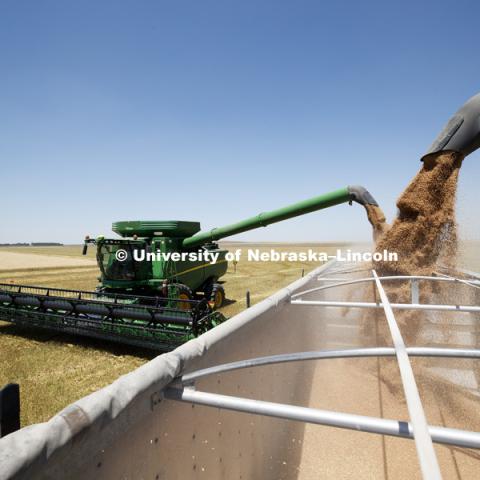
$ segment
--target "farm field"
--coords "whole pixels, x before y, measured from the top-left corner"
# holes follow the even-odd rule
[[[35,330],[27,331],[0,320],[0,386],[14,381],[21,385],[22,407],[21,420],[23,426],[44,421],[73,401],[95,391],[153,358],[156,354],[150,351],[84,338]],[[0,247],[0,283],[16,283],[72,289],[93,290],[97,284],[98,271],[95,261],[95,249],[90,248],[86,257],[82,257],[80,244],[56,247]],[[246,262],[246,249],[253,249],[298,252],[310,249],[317,252],[334,253],[337,248],[348,249],[348,244],[327,244],[309,243],[301,244],[267,243],[256,244],[225,242],[221,245],[232,251],[242,248],[242,257],[235,269],[231,263],[224,277],[227,303],[221,310],[228,318],[246,308],[246,290],[250,291],[252,306],[298,278],[319,265],[315,262]],[[480,265],[473,254],[478,250],[478,242],[465,242],[460,249],[459,264],[466,269],[480,271]]]
[[[73,401],[95,391],[146,362],[155,356],[154,352],[109,343],[96,340],[36,330],[30,332],[0,320],[0,386],[10,382],[20,383],[21,389],[21,421],[23,426],[48,420],[52,415]],[[86,257],[81,256],[81,245],[50,247],[0,247],[0,283],[12,283],[55,287],[69,289],[93,290],[97,284],[98,270],[95,263],[95,248],[90,248]],[[319,265],[317,262],[247,262],[245,253],[248,248],[269,251],[273,248],[277,251],[299,252],[311,249],[316,252],[335,253],[337,248],[349,248],[346,244],[339,245],[314,243],[300,244],[264,243],[260,244],[232,243],[223,242],[222,246],[231,250],[242,249],[242,256],[235,269],[231,263],[224,277],[227,303],[221,310],[228,318],[246,308],[246,290],[250,291],[252,306],[282,288]]]

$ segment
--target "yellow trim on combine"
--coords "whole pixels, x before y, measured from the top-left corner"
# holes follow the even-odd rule
[[[226,260],[222,260],[215,263],[216,264],[207,263],[191,268],[181,272],[176,273],[175,275],[178,276],[185,274],[198,269],[210,266],[218,265],[219,264],[229,262]]]

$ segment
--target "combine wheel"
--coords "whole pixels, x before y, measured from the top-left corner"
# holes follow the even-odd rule
[[[177,303],[177,307],[183,310],[190,310],[191,305],[188,301],[193,299],[193,293],[191,289],[187,286],[182,284],[176,284],[172,287],[174,287],[174,294],[177,299],[182,300],[186,300],[186,301]]]
[[[213,305],[213,309],[216,310],[222,307],[224,303],[225,299],[225,293],[224,289],[221,284],[215,283],[213,284],[212,293],[210,298]]]

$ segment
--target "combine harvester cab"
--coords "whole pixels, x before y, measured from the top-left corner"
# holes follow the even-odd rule
[[[476,273],[441,271],[434,277],[382,277],[368,265],[331,262],[205,334],[155,359],[103,389],[68,406],[46,423],[25,428],[0,440],[0,478],[33,479],[41,478],[164,479],[243,479],[390,478],[478,478],[478,456],[471,450],[480,448],[480,420],[478,412],[478,325],[480,308],[479,279]],[[408,301],[390,301],[386,290],[400,282],[408,287]],[[431,294],[428,302],[420,301],[433,284],[449,292],[450,303]],[[414,317],[403,317],[403,312],[413,312]]]

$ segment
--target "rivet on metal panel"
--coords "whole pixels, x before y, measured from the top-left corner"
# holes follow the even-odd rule
[[[164,397],[163,391],[159,391],[161,392],[154,392],[151,396],[151,407],[152,411],[158,404],[160,404]]]

